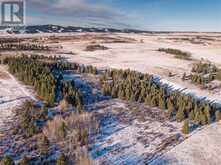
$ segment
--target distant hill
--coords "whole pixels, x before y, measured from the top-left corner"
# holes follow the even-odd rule
[[[23,34],[35,33],[33,34],[40,33],[58,33],[75,32],[113,32],[130,33],[143,33],[148,31],[135,30],[133,29],[122,29],[124,30],[109,28],[90,28],[70,26],[66,26],[50,25],[35,25],[33,26],[28,26],[16,28],[8,27],[0,27],[0,33],[9,34]]]

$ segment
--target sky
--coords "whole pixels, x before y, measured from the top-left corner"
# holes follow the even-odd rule
[[[124,28],[154,31],[212,31],[221,32],[221,0],[26,0],[26,16],[27,24],[31,25],[42,24],[49,24],[78,26],[97,27],[117,28],[124,29]]]

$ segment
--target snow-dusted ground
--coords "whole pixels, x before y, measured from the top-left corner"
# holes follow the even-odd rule
[[[201,97],[206,97],[213,100],[221,101],[221,91],[217,92],[203,90],[196,86],[185,81],[186,82],[181,81],[181,77],[184,72],[190,73],[191,65],[196,61],[187,61],[173,58],[173,56],[155,51],[159,48],[175,48],[190,52],[195,60],[199,60],[201,59],[208,60],[214,63],[218,66],[221,66],[221,42],[217,40],[221,37],[215,37],[216,41],[208,44],[193,44],[185,41],[179,42],[167,39],[167,38],[180,37],[175,35],[185,36],[182,34],[149,35],[125,34],[119,34],[119,36],[130,37],[137,40],[137,42],[131,43],[102,43],[103,41],[96,41],[109,48],[110,50],[90,52],[85,52],[84,49],[91,41],[66,42],[60,43],[65,51],[72,51],[77,54],[73,56],[65,55],[69,61],[92,65],[102,68],[115,68],[126,69],[128,68],[146,73],[150,73],[158,75],[162,78],[164,83],[168,83],[172,85],[176,88],[186,89],[185,92],[194,94]],[[145,155],[152,149],[151,153],[154,153],[154,144],[160,144],[153,140],[145,145],[151,144],[146,148],[136,139],[143,127],[140,125],[136,127],[136,121],[134,121],[128,125],[121,124],[112,121],[105,126],[103,130],[107,135],[98,140],[96,148],[94,158],[97,159],[104,157],[108,159],[110,164],[141,164],[148,163],[148,161],[145,162]],[[220,145],[221,147],[221,124],[214,124],[212,125],[197,131],[188,139],[171,149],[161,157],[152,163],[154,165],[168,164],[189,165],[199,165],[203,164],[207,165],[220,164],[221,160],[219,155],[221,154]],[[176,76],[171,78],[167,76],[170,71]],[[156,125],[152,127],[160,130],[163,128],[157,126]],[[200,36],[208,35],[215,36],[210,34],[196,34]],[[191,38],[193,34],[187,34]],[[139,42],[142,38],[143,42]],[[97,154],[101,156],[96,156]]]
[[[73,35],[73,40],[58,41],[58,43],[53,43],[53,46],[63,46],[57,55],[61,55],[65,57],[70,61],[85,64],[93,65],[102,68],[115,68],[126,69],[128,68],[142,72],[158,75],[163,78],[163,82],[172,84],[176,88],[187,88],[186,92],[191,92],[198,96],[207,97],[213,100],[221,101],[221,95],[220,91],[215,93],[205,90],[203,90],[198,87],[187,82],[181,81],[181,77],[184,72],[190,73],[191,65],[196,61],[188,61],[177,59],[170,55],[156,51],[159,48],[175,48],[190,52],[195,60],[205,59],[210,61],[221,67],[221,39],[220,41],[221,34],[217,33],[194,33],[152,34],[119,34],[74,33],[65,35],[69,37]],[[121,105],[113,103],[106,106],[107,111],[111,111],[110,116],[105,117],[101,130],[102,134],[97,139],[95,146],[93,146],[91,153],[94,159],[102,161],[102,155],[106,158],[108,163],[113,164],[141,164],[148,163],[153,153],[163,153],[169,151],[156,160],[151,163],[154,165],[168,164],[195,165],[207,165],[220,164],[221,146],[221,127],[220,123],[213,124],[195,132],[191,137],[177,146],[173,145],[168,147],[163,152],[159,152],[158,148],[169,135],[179,133],[180,127],[176,123],[171,131],[169,126],[165,126],[160,122],[155,120],[151,122],[133,119],[129,122],[124,122],[119,119],[117,111],[120,107],[126,110],[125,105]],[[123,43],[115,43],[105,42],[105,39],[96,39],[97,36],[101,37],[126,38],[135,39],[135,41]],[[86,52],[85,47],[93,43],[104,45],[110,49],[103,51]],[[196,38],[196,36],[206,38],[211,38],[215,41],[205,39],[201,39],[203,43],[192,43],[187,40],[183,40],[179,41],[173,38]],[[34,36],[37,38],[50,36],[55,34],[39,34]],[[149,132],[162,133],[162,138],[156,138],[155,134]],[[32,38],[33,35],[21,35],[18,37],[28,37]],[[176,76],[170,77],[166,76],[171,72]],[[140,139],[145,139],[144,144],[139,139],[141,135],[145,135]],[[75,54],[62,54],[62,52],[72,52]],[[58,36],[65,36],[62,34],[56,34]],[[117,118],[115,118],[114,113],[117,114]],[[104,103],[99,103],[102,107]]]
[[[166,151],[172,148],[183,140],[182,133],[181,135],[180,130],[181,124],[174,122],[169,122],[164,119],[161,110],[138,105],[129,104],[116,99],[117,100],[109,100],[100,102],[94,105],[98,111],[100,118],[100,133],[96,137],[96,143],[92,146],[91,155],[94,160],[99,162],[99,164],[114,164],[118,165],[123,164],[145,164],[149,162]]]
[[[0,77],[0,132],[8,129],[7,124],[8,123],[12,122],[13,118],[13,109],[14,109],[21,105],[22,103],[23,102],[28,99],[32,99],[35,100],[35,99],[29,90],[24,86],[19,83],[11,74],[7,72],[5,67],[0,66],[0,71],[3,76],[4,73],[4,77]]]
[[[220,123],[215,123],[206,127],[200,131],[199,131],[194,134],[189,138],[182,143],[171,150],[151,163],[151,165],[163,165],[161,164],[168,165],[220,165],[221,163],[221,156],[220,158],[221,150],[221,123],[219,122]]]
[[[60,41],[58,45],[62,46],[62,50],[65,52],[74,52],[75,55],[62,54],[60,50],[58,54],[65,57],[72,62],[76,62],[88,65],[93,65],[102,68],[107,68],[130,69],[159,76],[167,82],[168,82],[183,89],[187,88],[187,91],[201,97],[206,97],[212,100],[221,101],[221,91],[215,91],[203,90],[187,81],[182,81],[181,79],[184,72],[189,73],[191,72],[192,64],[201,59],[208,60],[214,63],[218,66],[221,66],[221,60],[220,56],[221,52],[221,40],[219,40],[221,34],[209,34],[205,33],[193,34],[188,33],[184,34],[175,33],[173,34],[157,34],[153,35],[135,34],[94,34],[76,34],[77,38],[73,38],[73,40],[67,41]],[[191,52],[192,56],[195,59],[192,61],[184,60],[175,58],[171,55],[156,51],[160,48],[174,48],[189,52]],[[206,45],[204,44],[194,44],[189,41],[178,42],[175,38],[192,38],[200,35],[205,38],[207,37],[215,40]],[[103,45],[109,48],[108,50],[101,50],[89,52],[85,50],[86,46],[92,44],[90,43]],[[126,43],[111,43],[108,37],[119,39],[125,39]],[[172,77],[168,77],[170,72],[175,75]],[[206,39],[201,42],[208,42]],[[104,37],[101,39],[98,37]],[[107,40],[104,40],[106,36]]]

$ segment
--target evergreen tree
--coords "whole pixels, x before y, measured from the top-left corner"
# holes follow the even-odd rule
[[[215,118],[218,123],[221,119],[221,115],[219,110],[218,109],[215,113]]]
[[[184,124],[182,128],[182,133],[187,134],[189,134],[189,122],[190,121],[186,120],[185,119]]]
[[[207,104],[204,110],[204,111],[208,125],[209,124],[211,123],[211,114],[210,116],[211,109],[209,105]]]
[[[168,107],[166,107],[166,102],[164,98],[160,98],[159,101],[159,108],[163,110],[164,110]]]
[[[158,105],[157,98],[155,97],[154,96],[151,100],[151,104],[149,104],[153,107],[157,107]]]
[[[189,114],[189,119],[193,121],[195,119],[195,115],[193,109]]]
[[[196,110],[195,115],[194,121],[198,124],[202,123],[201,122],[200,112],[198,110],[197,112]]]
[[[56,162],[56,165],[67,165],[68,163],[66,156],[62,153],[59,157]]]
[[[145,103],[146,105],[150,105],[151,103],[151,97],[147,95],[145,99]]]
[[[185,115],[182,109],[181,109],[177,111],[176,118],[177,122],[181,122],[185,119]]]
[[[19,163],[19,165],[29,165],[29,160],[25,155],[23,158]]]
[[[200,124],[202,125],[206,125],[207,123],[206,115],[204,113],[200,112]]]

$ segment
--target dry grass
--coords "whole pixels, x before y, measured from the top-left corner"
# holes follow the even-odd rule
[[[62,100],[61,100],[59,105],[61,110],[62,111],[63,111],[67,110],[70,106],[66,100],[64,99]]]
[[[96,120],[94,115],[91,113],[83,113],[79,114],[75,113],[73,113],[66,117],[58,116],[57,116],[51,121],[49,121],[43,129],[44,134],[49,140],[54,142],[58,144],[69,159],[70,162],[76,164],[83,165],[88,165],[92,164],[89,157],[87,153],[87,147],[90,142],[92,142],[91,137],[95,134],[98,129],[98,124]]]
[[[65,118],[64,118],[61,116],[56,116],[53,120],[49,121],[48,122],[46,126],[44,127],[43,131],[46,136],[50,139],[53,140],[58,141],[62,140],[61,134],[59,128],[60,128],[64,125],[63,124],[65,125],[65,130],[67,133],[68,134],[73,134],[73,132],[77,133],[79,130],[83,130],[85,129],[87,130],[89,134],[93,134],[98,128],[98,124],[96,121],[95,117],[90,113],[84,113],[80,114],[72,113],[71,115]]]
[[[44,127],[43,132],[48,138],[49,139],[53,141],[59,141],[63,139],[63,136],[62,138],[60,132],[58,128],[61,128],[62,124],[64,121],[64,119],[60,116],[56,116],[52,121],[48,121],[46,126]]]
[[[4,72],[0,71],[0,79],[9,79],[10,78],[8,74]]]
[[[77,151],[77,156],[78,160],[76,162],[77,165],[93,165],[94,164],[91,160],[89,156],[88,152],[86,148],[78,148]]]

